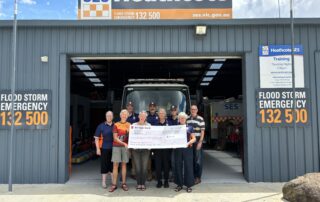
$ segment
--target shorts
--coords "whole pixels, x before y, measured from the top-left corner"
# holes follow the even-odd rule
[[[127,149],[124,147],[113,147],[112,152],[112,157],[111,161],[117,163],[122,163],[120,162],[128,163],[129,161],[129,153],[128,149]]]

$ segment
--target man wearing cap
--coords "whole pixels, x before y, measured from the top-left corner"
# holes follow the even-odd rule
[[[188,125],[193,127],[193,130],[196,137],[196,141],[193,146],[194,169],[195,184],[197,184],[201,183],[201,179],[203,164],[203,155],[202,144],[204,139],[205,131],[205,124],[204,119],[200,116],[198,114],[198,108],[196,105],[192,105],[191,108],[191,116],[187,119],[187,123]]]
[[[177,107],[176,105],[172,105],[170,108],[170,116],[168,116],[167,120],[169,125],[179,125],[178,118],[178,112]],[[174,153],[172,150],[171,157],[171,174],[172,172],[171,176],[170,181],[173,181],[174,179],[175,161],[174,157]]]
[[[139,122],[139,117],[138,117],[139,115],[138,114],[134,112],[134,105],[132,101],[129,101],[126,106],[127,111],[129,112],[129,117],[128,115],[127,122],[129,122],[131,124],[138,122]],[[131,178],[135,179],[136,177],[136,167],[134,162],[135,162],[133,158],[133,155],[131,155]]]
[[[151,124],[152,125],[157,125],[159,121],[159,118],[157,112],[157,106],[155,102],[150,102],[149,107],[149,111],[147,112],[148,114],[147,118],[147,122]],[[151,181],[152,179],[152,162],[150,157],[148,164],[148,181]]]
[[[180,124],[178,122],[178,113],[177,106],[173,105],[170,107],[170,116],[168,116],[167,120],[170,126],[171,125],[176,125]]]
[[[129,113],[129,118],[128,116],[127,122],[129,122],[131,124],[138,122],[139,122],[139,116],[138,114],[134,112],[134,106],[133,102],[129,101],[126,106],[126,108]]]
[[[150,102],[149,107],[148,115],[147,118],[147,122],[151,124],[152,125],[157,125],[159,117],[158,117],[157,113],[156,109],[157,111],[157,106],[155,102]]]

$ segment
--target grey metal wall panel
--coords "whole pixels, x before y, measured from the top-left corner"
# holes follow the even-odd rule
[[[314,80],[315,78],[315,86],[317,86],[316,91],[315,89],[316,99],[316,107],[315,111],[317,112],[317,130],[316,134],[318,134],[318,139],[314,138],[316,139],[313,140],[319,144],[320,144],[320,140],[319,136],[320,130],[320,87],[319,89],[320,84],[319,79],[316,78],[320,78],[320,52],[317,51],[315,54],[315,62],[316,62],[315,66],[314,70],[315,68]],[[317,30],[317,39],[319,39],[320,29],[318,27]],[[319,148],[314,148],[315,154],[316,152],[315,150],[318,149],[318,153],[320,148],[318,147]],[[318,40],[317,46],[319,49],[319,42]],[[316,163],[318,159],[316,159],[315,161]]]
[[[256,173],[256,166],[262,164],[258,162],[261,158],[255,158],[258,156],[255,154],[262,154],[255,151],[259,146],[258,144],[256,147],[256,141],[255,136],[258,135],[255,131],[256,125],[254,119],[245,118],[244,121],[244,134],[244,162],[246,162],[244,166],[246,179],[253,181],[263,172]],[[247,89],[243,92],[244,96],[244,103],[248,103],[249,103],[256,99],[254,94],[255,88],[253,84],[252,86],[251,79],[254,74],[252,71],[244,67],[254,66],[254,58],[252,53],[246,53],[244,58],[243,67],[243,89]],[[244,106],[244,116],[249,117],[253,115],[253,113],[255,117],[255,110],[250,106],[246,104]]]
[[[68,139],[66,135],[68,115],[68,106],[64,104],[69,102],[66,98],[68,90],[64,88],[68,85],[68,56],[116,55],[120,56],[137,54],[144,55],[208,55],[243,55],[244,100],[248,103],[245,107],[245,129],[246,133],[245,140],[245,177],[252,182],[265,181],[275,182],[280,181],[286,181],[307,172],[319,171],[319,95],[319,65],[319,54],[315,54],[320,48],[320,22],[310,23],[302,21],[296,27],[296,42],[302,44],[305,49],[305,75],[306,87],[311,89],[312,106],[311,125],[303,129],[298,129],[297,140],[293,139],[293,128],[257,128],[255,118],[255,91],[259,86],[259,71],[258,46],[265,44],[290,44],[290,28],[285,20],[267,20],[255,21],[233,20],[231,21],[208,22],[208,31],[205,37],[195,37],[194,24],[182,22],[137,26],[121,24],[126,22],[103,24],[107,22],[54,22],[48,21],[47,25],[39,21],[22,23],[19,28],[18,41],[18,60],[17,83],[18,89],[32,89],[43,88],[52,90],[52,123],[50,129],[41,131],[31,130],[18,130],[15,139],[15,158],[14,182],[19,183],[61,183],[67,179],[67,167]],[[0,23],[0,89],[8,89],[10,82],[11,29],[5,23]],[[0,183],[6,183],[8,171],[7,167],[8,157],[7,151],[8,131],[0,131],[0,158],[3,163],[0,164]],[[41,63],[40,59],[41,55],[49,55],[49,63]],[[269,24],[261,25],[264,21]]]

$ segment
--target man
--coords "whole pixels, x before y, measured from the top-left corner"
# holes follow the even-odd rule
[[[157,125],[158,121],[159,117],[158,119],[157,110],[157,106],[155,102],[150,102],[149,107],[148,115],[147,118],[147,122],[151,124],[152,125]]]
[[[129,114],[129,118],[128,116],[127,121],[128,122],[131,124],[138,122],[139,120],[138,114],[134,112],[134,105],[132,101],[129,101],[126,106],[126,108]],[[131,178],[136,179],[136,167],[134,162],[135,162],[133,158],[133,155],[131,155]]]
[[[178,122],[178,113],[177,106],[173,105],[170,107],[170,117],[169,115],[167,119],[169,124],[170,125],[176,125],[180,124]]]
[[[179,125],[178,118],[178,113],[177,106],[173,105],[170,108],[170,116],[168,116],[167,120],[169,125]],[[174,180],[174,174],[175,166],[174,166],[175,164],[174,153],[172,149],[171,160],[171,175],[170,182],[173,182]]]
[[[204,119],[200,116],[198,114],[198,108],[196,105],[192,105],[191,108],[191,116],[188,118],[187,123],[188,125],[193,127],[193,130],[196,137],[196,141],[193,146],[194,169],[195,184],[197,184],[201,183],[201,179],[203,164],[203,155],[202,144],[204,139],[205,131],[205,124]]]
[[[157,125],[159,120],[159,118],[157,112],[157,106],[155,102],[150,102],[149,107],[149,111],[147,112],[148,114],[147,118],[147,122],[151,124],[152,125]],[[150,181],[151,181],[153,177],[152,176],[152,162],[150,157],[148,164],[148,175],[147,180]],[[152,154],[152,151],[151,152]]]
[[[139,122],[139,116],[138,114],[134,112],[134,106],[133,102],[129,101],[126,106],[127,111],[129,112],[129,116],[127,120],[127,122],[131,123],[132,124],[138,122]]]

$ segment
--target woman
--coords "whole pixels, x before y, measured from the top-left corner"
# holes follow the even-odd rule
[[[127,164],[129,160],[128,147],[128,143],[129,133],[130,123],[126,121],[128,117],[128,111],[123,109],[120,113],[120,118],[122,119],[118,122],[114,124],[113,135],[113,139],[114,139],[113,143],[112,154],[113,170],[113,174],[112,185],[109,191],[110,192],[114,192],[117,188],[118,173],[119,163],[121,163],[122,179],[122,183],[121,187],[124,191],[128,191],[128,187],[126,183],[126,164]]]
[[[157,178],[158,182],[156,186],[157,188],[161,188],[163,184],[162,181],[162,172],[163,174],[164,184],[164,188],[169,188],[169,183],[168,183],[170,164],[171,154],[171,150],[169,149],[156,149],[152,151],[154,151],[155,159],[155,165]],[[158,115],[159,119],[157,124],[155,125],[162,126],[167,126],[169,125],[166,119],[166,110],[162,108],[160,108],[158,112]]]
[[[191,188],[194,184],[193,162],[193,154],[192,145],[196,140],[192,127],[187,125],[186,121],[188,117],[184,112],[180,112],[178,116],[179,124],[181,125],[185,125],[187,128],[187,143],[186,148],[178,148],[174,150],[175,158],[175,184],[176,182],[177,186],[175,189],[176,192],[182,191],[183,185],[187,187],[187,192],[189,193],[193,192]]]
[[[113,125],[114,127],[113,118],[113,112],[109,111],[105,114],[106,118],[106,121],[98,125],[96,129],[94,138],[95,138],[96,151],[96,155],[101,156],[101,166],[102,182],[102,186],[103,188],[107,188],[106,182],[108,173],[111,177],[111,181],[112,179],[112,164],[111,159],[112,153],[113,133]],[[102,137],[103,141],[101,146],[98,139]]]
[[[146,183],[147,174],[148,162],[150,154],[150,150],[146,149],[133,149],[132,152],[133,157],[136,168],[136,172],[137,188],[135,188],[139,191],[144,191],[146,190],[145,181]],[[147,111],[143,111],[139,113],[139,122],[133,124],[133,125],[138,126],[150,126],[150,124],[146,122],[147,115]]]

